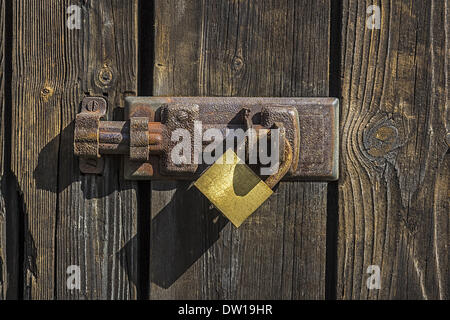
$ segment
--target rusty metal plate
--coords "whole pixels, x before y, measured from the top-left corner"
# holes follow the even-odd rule
[[[243,123],[241,112],[244,107],[249,110],[249,116],[255,123],[270,122],[271,119],[264,118],[263,110],[268,108],[285,107],[292,107],[296,109],[298,114],[300,136],[299,141],[299,156],[297,169],[293,172],[289,172],[282,180],[335,181],[338,177],[338,129],[339,101],[335,98],[271,98],[215,97],[127,97],[125,101],[126,115],[127,119],[138,117],[147,117],[150,122],[160,122],[164,116],[161,111],[168,106],[198,106],[198,120],[214,127],[225,127]],[[159,155],[150,155],[150,159],[146,161],[140,161],[130,160],[127,156],[124,160],[124,173],[126,179],[135,180],[180,180],[196,180],[208,166],[201,165],[189,174],[167,174],[167,172],[161,172],[161,160]],[[294,136],[292,135],[289,142],[293,143]]]

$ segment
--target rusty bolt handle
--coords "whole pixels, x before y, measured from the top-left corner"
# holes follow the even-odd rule
[[[144,118],[133,118],[127,121],[100,121],[106,114],[106,100],[101,97],[87,97],[83,99],[81,112],[76,116],[74,138],[74,151],[75,155],[85,158],[99,158],[103,155],[111,154],[120,155],[128,155],[136,160],[147,161],[149,154],[160,154],[162,150],[162,137],[163,125],[158,122],[150,122]]]
[[[91,97],[83,98],[81,112],[76,116],[74,138],[74,154],[88,158],[100,158],[99,141],[99,136],[100,120],[106,113],[107,104],[105,98]]]
[[[83,127],[75,131],[75,155],[83,157],[91,157],[86,151],[87,150],[79,147],[80,143],[85,141],[81,136],[81,131],[90,130],[92,138],[87,141],[90,145],[98,151],[98,155],[130,155],[130,151],[131,141],[134,140],[133,133],[130,129],[134,118],[127,121],[97,121],[87,124],[82,114],[77,115],[76,127]],[[160,155],[163,151],[163,132],[166,130],[165,125],[160,122],[148,122],[145,132],[145,138],[143,134],[143,126],[138,126],[140,130],[138,135],[141,146],[146,144],[149,150],[150,155],[155,154]],[[258,125],[254,127],[256,131],[262,134],[268,134],[269,130]],[[239,125],[235,128],[241,128]],[[204,142],[205,145],[210,142]],[[96,158],[96,155],[91,156]],[[234,126],[229,127],[234,128]]]

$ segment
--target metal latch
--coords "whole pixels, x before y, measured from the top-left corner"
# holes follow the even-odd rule
[[[82,102],[82,108],[75,120],[74,151],[80,158],[80,171],[89,174],[102,174],[104,157],[110,155],[123,155],[125,178],[131,180],[196,180],[212,164],[201,160],[201,155],[211,143],[205,136],[211,128],[220,131],[225,141],[228,131],[238,132],[240,128],[245,134],[250,128],[258,135],[264,134],[278,126],[282,136],[286,138],[293,150],[292,166],[282,180],[332,181],[338,179],[338,100],[334,98],[256,98],[224,97],[125,97],[125,121],[107,121],[101,119],[106,115],[107,103],[103,97],[86,97]],[[178,152],[183,137],[190,140],[191,145],[184,148],[184,154]],[[178,159],[172,155],[180,153]],[[283,143],[280,137],[280,149]],[[217,159],[226,148],[222,152],[216,155]]]
[[[88,97],[83,100],[81,112],[77,115],[75,124],[74,145],[75,154],[80,156],[80,170],[85,173],[102,173],[104,156],[111,154],[123,154],[125,179],[198,179],[194,184],[237,228],[272,194],[272,190],[280,180],[336,180],[338,176],[338,100],[331,98],[231,98],[189,97],[129,97],[125,99],[126,121],[103,121],[107,107],[106,99],[99,97]],[[268,176],[264,182],[256,173],[259,167],[259,174]]]

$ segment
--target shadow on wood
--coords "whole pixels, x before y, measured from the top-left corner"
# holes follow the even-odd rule
[[[134,265],[137,263],[132,259],[136,259],[135,253],[138,252],[138,237],[134,235],[116,254],[116,256],[120,262],[120,264],[125,271],[129,279],[134,285],[138,286],[138,275],[134,269]]]
[[[151,281],[163,288],[168,288],[214,244],[219,238],[219,234],[228,222],[209,202],[190,182],[152,182],[152,193],[173,190],[171,199],[160,198],[160,202],[164,202],[159,208],[157,204],[152,203],[152,212],[159,212],[151,221],[150,234],[151,239],[150,248],[150,273]],[[37,166],[33,173],[37,188],[57,193],[62,192],[74,182],[80,182],[83,194],[86,199],[98,198],[109,195],[117,190],[117,185],[103,182],[101,178],[84,179],[78,168],[78,159],[73,153],[73,144],[74,122],[71,122],[61,133],[50,141],[40,152]],[[138,244],[138,238],[135,236],[126,243],[117,253],[122,266],[128,274],[130,280],[136,284],[138,280],[133,273],[128,271],[135,248]],[[111,171],[107,164],[117,161],[114,166],[119,168],[120,157],[108,156],[105,162],[105,173]],[[64,150],[64,161],[58,160],[58,150]],[[120,184],[121,191],[129,188],[132,184]],[[60,172],[58,176],[58,184],[54,182],[56,170]],[[61,168],[55,168],[53,163],[60,163]],[[93,193],[92,184],[98,184]],[[73,157],[66,157],[68,152]],[[148,211],[140,214],[150,214]],[[154,210],[157,206],[160,210]]]
[[[189,182],[152,182],[152,194],[165,191],[175,190],[169,202],[165,203],[151,222],[150,265],[150,280],[159,286],[167,289],[189,269],[220,237],[220,232],[229,221],[210,205],[208,200]],[[160,203],[152,203],[152,209],[158,207]]]

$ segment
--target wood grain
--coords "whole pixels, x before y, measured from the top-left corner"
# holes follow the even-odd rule
[[[366,1],[344,0],[342,10],[343,17],[341,74],[342,84],[341,148],[341,175],[339,183],[339,226],[337,295],[339,299],[449,299],[449,293],[449,158],[446,140],[449,94],[449,1],[432,0]],[[374,4],[381,6],[381,30],[366,29],[367,7]],[[369,265],[379,265],[381,272],[381,289],[368,290],[365,283],[370,275],[365,272]]]
[[[4,184],[4,155],[5,157],[4,148],[4,111],[5,107],[4,98],[4,71],[5,73],[4,64],[5,54],[4,50],[5,28],[5,1],[0,0],[0,74],[0,300],[6,299],[6,295],[8,282],[7,283],[6,252],[6,208],[3,184]]]
[[[153,182],[152,186],[151,207],[150,299],[319,299],[325,297],[325,264],[327,183],[281,183],[273,196],[237,230],[209,205],[205,197],[186,183],[163,183]],[[273,1],[268,0],[252,1],[215,1],[172,0],[156,2],[155,11],[156,19],[154,79],[153,95],[218,96],[328,96],[330,5],[329,0]]]
[[[136,185],[122,180],[120,161],[106,160],[104,175],[96,177],[80,175],[78,161],[73,154],[73,121],[84,95],[104,95],[109,102],[108,120],[122,115],[120,107],[124,95],[137,93],[137,1],[50,1],[45,3],[29,0],[14,1],[13,9],[14,22],[12,99],[13,104],[12,169],[16,176],[23,199],[24,230],[25,234],[24,253],[24,299],[127,299],[136,298],[137,267],[137,228]],[[70,5],[78,5],[81,9],[82,21],[80,30],[67,28],[66,21],[70,16],[65,12]],[[66,283],[68,278],[67,268],[72,265],[79,266],[81,273],[81,289],[68,290]]]

